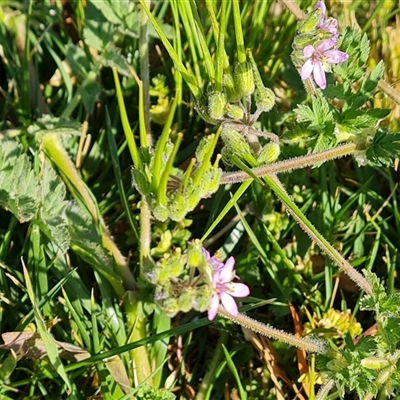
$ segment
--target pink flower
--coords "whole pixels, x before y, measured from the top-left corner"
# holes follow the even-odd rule
[[[317,85],[322,89],[326,89],[326,80],[325,71],[330,72],[330,64],[337,64],[346,61],[348,58],[348,54],[336,49],[330,49],[336,44],[336,37],[323,41],[316,49],[311,45],[306,46],[303,50],[304,57],[308,59],[302,67],[300,75],[302,80],[308,79],[312,74]]]
[[[234,316],[238,316],[238,307],[233,297],[243,298],[249,295],[250,291],[247,285],[240,283],[234,283],[231,281],[235,278],[234,267],[235,262],[234,257],[230,257],[225,264],[218,261],[219,264],[214,264],[218,267],[214,269],[213,282],[214,294],[211,301],[208,313],[208,319],[213,320],[217,314],[219,303],[221,302],[223,307],[231,314]]]

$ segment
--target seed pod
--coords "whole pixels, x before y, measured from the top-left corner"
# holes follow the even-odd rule
[[[257,158],[257,162],[261,165],[269,164],[275,162],[279,156],[280,152],[280,149],[279,144],[275,143],[267,143],[263,148]]]
[[[244,114],[244,112],[242,108],[236,105],[228,103],[225,108],[225,113],[228,117],[236,120],[240,120],[243,118]]]
[[[170,204],[169,208],[170,214],[170,218],[175,221],[178,222],[182,221],[185,217],[188,211],[188,202],[185,196],[181,193],[177,193]]]
[[[270,89],[265,87],[256,87],[254,95],[255,101],[256,106],[258,111],[259,110],[265,112],[269,111],[274,107],[275,103],[275,96],[274,92]]]
[[[234,69],[234,81],[236,90],[240,93],[241,97],[247,96],[251,95],[254,91],[255,86],[254,82],[253,71],[250,63],[247,62],[243,63],[237,63]]]
[[[202,138],[199,143],[196,149],[195,153],[197,160],[201,162],[210,149],[211,146],[213,142],[214,137],[213,133],[212,135],[208,135]]]
[[[241,136],[241,134],[234,129],[229,127],[224,127],[221,132],[221,137],[224,142],[226,146],[231,152],[237,156],[242,159],[247,155],[252,155],[250,147],[246,140]],[[224,153],[223,156],[224,158]]]
[[[225,109],[225,107],[227,103],[226,95],[222,92],[213,92],[209,95],[208,100],[208,113],[211,118],[216,120],[220,120],[224,115]]]
[[[231,74],[232,73],[228,73],[223,75],[223,87],[227,97],[227,101],[230,102],[234,103],[240,100],[241,98],[241,94],[237,89],[233,78]]]
[[[193,240],[195,241],[190,242],[188,247],[187,260],[187,264],[191,267],[197,268],[198,267],[202,265],[205,261],[205,256],[203,252],[203,249],[201,241],[197,240]]]
[[[309,33],[316,29],[322,15],[322,10],[319,8],[313,11],[306,16],[306,18],[298,23],[298,31],[300,34]]]

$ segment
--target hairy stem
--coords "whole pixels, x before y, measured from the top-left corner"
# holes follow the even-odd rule
[[[267,184],[273,189],[280,199],[285,205],[288,211],[297,222],[299,225],[309,236],[338,266],[344,272],[363,290],[368,294],[372,296],[372,288],[369,282],[365,279],[363,275],[353,268],[347,260],[324,238],[304,215],[298,207],[289,196],[284,187],[276,175],[273,174],[264,178]]]
[[[218,309],[218,314],[223,317],[230,320],[235,323],[255,332],[291,345],[304,350],[310,353],[327,354],[328,351],[325,342],[316,338],[302,338],[286,332],[264,324],[245,315],[240,313],[236,316],[234,316],[229,313],[220,305]]]
[[[252,169],[252,171],[256,176],[261,177],[302,168],[320,163],[345,156],[359,150],[365,150],[365,144],[348,143],[334,148],[317,153],[313,153],[308,155],[285,160]],[[254,178],[242,170],[238,172],[232,172],[224,173],[220,181],[220,184],[228,184],[241,182]]]

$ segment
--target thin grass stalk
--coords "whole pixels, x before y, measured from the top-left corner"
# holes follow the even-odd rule
[[[198,85],[197,85],[195,77],[189,72],[183,64],[177,53],[170,43],[157,21],[152,14],[149,9],[146,5],[145,0],[139,0],[142,6],[153,26],[160,38],[163,44],[174,63],[174,64],[177,69],[182,75],[183,79],[185,80],[189,87],[193,95],[196,99],[200,100],[202,96],[202,91]]]
[[[287,208],[288,211],[297,222],[299,225],[309,236],[339,267],[345,273],[363,290],[370,296],[373,292],[370,283],[365,279],[363,275],[353,268],[347,260],[324,238],[304,215],[294,202],[292,200],[286,191],[279,179],[276,175],[269,175],[271,176],[264,177],[265,181],[274,191]]]
[[[207,364],[207,371],[203,378],[196,394],[195,400],[203,400],[206,398],[210,398],[206,395],[210,392],[210,388],[215,381],[215,374],[223,355],[223,351],[222,347],[227,341],[229,336],[228,331],[222,331],[221,329],[219,339],[214,351],[211,359]]]

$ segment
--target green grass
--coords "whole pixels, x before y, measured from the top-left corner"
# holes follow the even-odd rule
[[[139,2],[110,1],[28,2],[2,0],[0,6],[0,328],[4,344],[0,345],[0,399],[129,399],[168,399],[173,394],[179,399],[293,399],[299,391],[304,398],[314,399],[321,383],[314,357],[284,343],[267,339],[220,317],[212,322],[195,310],[169,317],[154,299],[154,291],[145,276],[151,267],[187,250],[189,240],[202,238],[211,255],[218,251],[225,257],[234,256],[237,276],[251,288],[251,297],[243,301],[241,312],[284,331],[301,334],[312,331],[336,346],[344,345],[346,333],[367,335],[376,322],[372,312],[360,310],[361,291],[308,236],[278,199],[286,196],[270,177],[212,188],[205,171],[221,166],[227,171],[240,169],[233,165],[225,166],[218,158],[223,146],[215,119],[209,116],[206,102],[212,91],[221,87],[221,75],[245,53],[235,40],[243,34],[245,49],[250,48],[263,81],[277,95],[274,108],[260,117],[255,128],[279,135],[281,160],[335,147],[323,139],[310,138],[308,126],[295,125],[300,106],[312,105],[290,56],[297,29],[295,17],[277,2],[248,0],[221,2],[205,0],[151,2],[149,22]],[[296,205],[322,235],[354,268],[372,270],[382,281],[388,295],[397,293],[398,282],[400,221],[398,175],[391,164],[359,166],[352,156],[279,174],[292,210]],[[394,39],[399,28],[397,2],[353,2],[350,8],[334,0],[327,3],[330,15],[338,18],[342,29],[356,19],[371,41],[371,51],[366,64],[371,71],[382,59],[386,62],[384,78],[391,83],[400,77],[399,48]],[[170,174],[204,191],[185,218],[160,218],[171,195]],[[398,128],[398,106],[374,87],[362,110],[387,108],[393,111],[381,123],[394,133]],[[235,159],[246,170],[259,165],[253,156]],[[344,106],[328,89],[326,94],[340,115]],[[303,10],[313,10],[314,2],[302,3]],[[200,156],[194,152],[200,142],[205,150]],[[361,77],[351,88],[362,91]],[[335,387],[328,398],[341,399]],[[377,398],[389,398],[383,388]],[[12,332],[24,332],[18,340]],[[191,173],[183,174],[192,161]],[[344,399],[357,398],[349,392]]]

